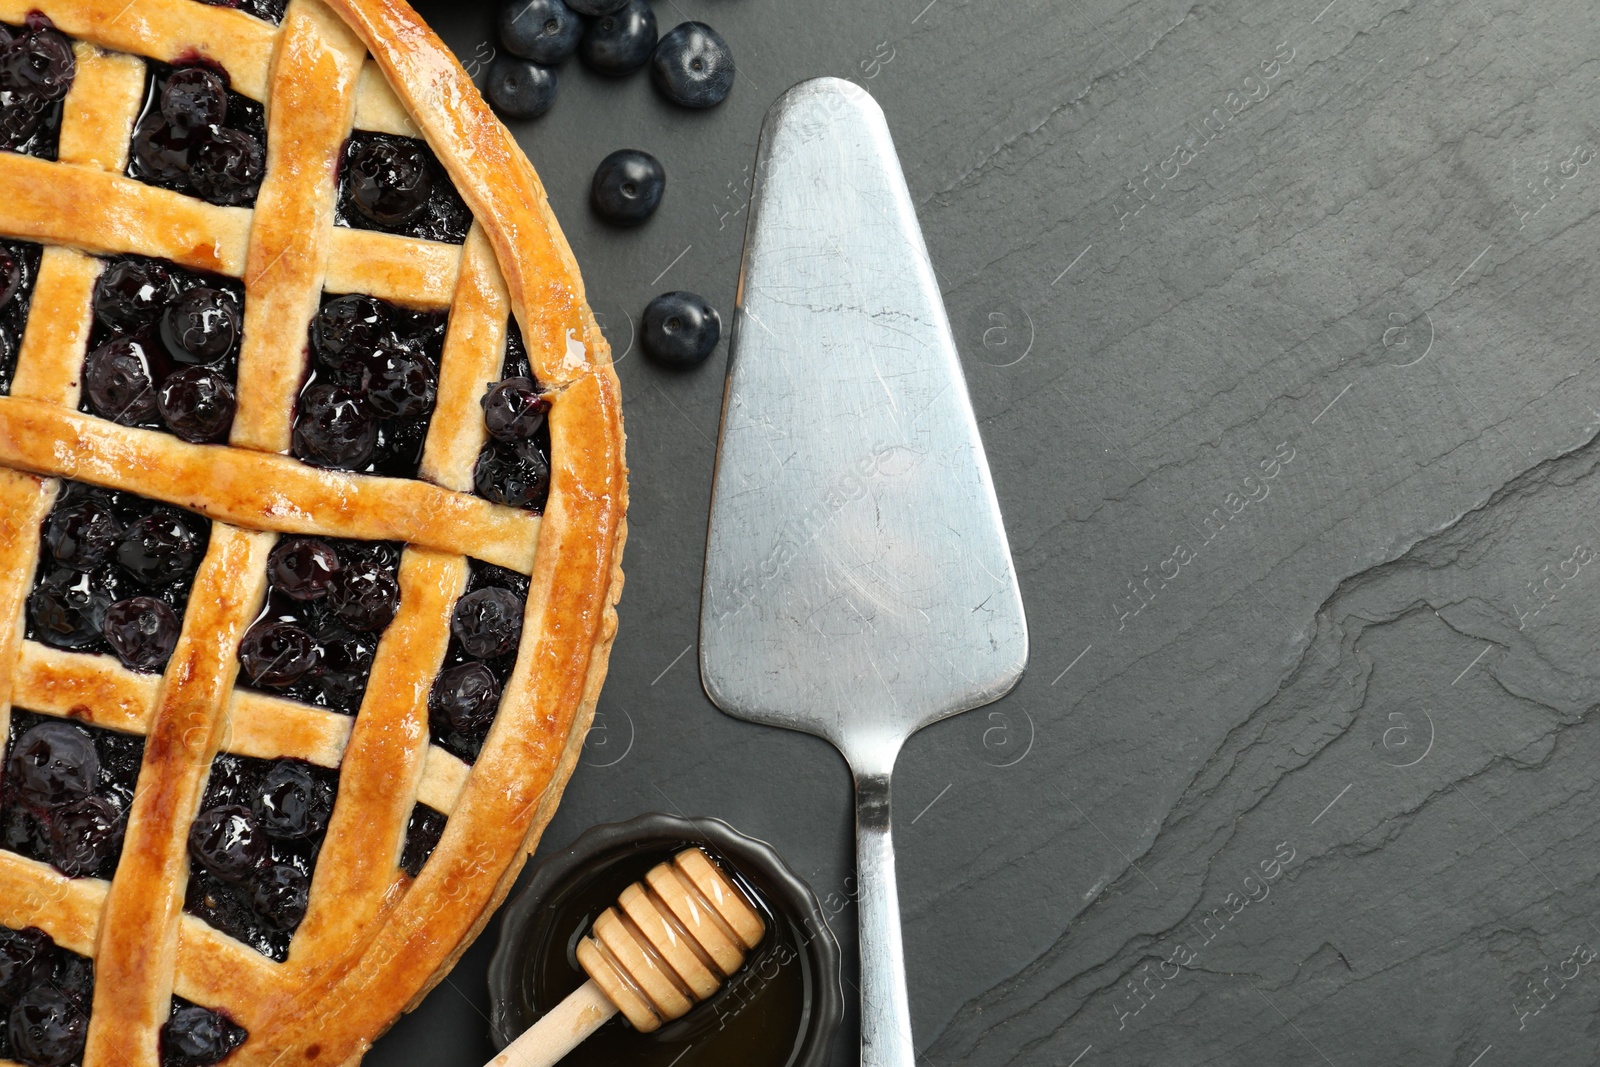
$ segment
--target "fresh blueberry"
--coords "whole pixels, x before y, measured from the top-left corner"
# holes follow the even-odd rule
[[[348,187],[357,210],[379,226],[393,228],[409,224],[424,212],[432,189],[432,176],[426,156],[420,144],[404,139],[352,142],[345,164]]]
[[[531,378],[513,377],[504,380],[491,387],[481,401],[487,430],[494,439],[512,444],[528,441],[545,425],[547,413],[551,406],[550,402],[539,394],[537,385]]]
[[[225,440],[231,427],[236,407],[235,388],[220,371],[208,366],[191,366],[178,371],[164,381],[157,394],[157,408],[164,421],[177,437],[193,443],[217,442]]]
[[[350,390],[327,383],[313,383],[302,392],[293,430],[292,451],[296,457],[315,465],[337,469],[354,470],[365,466],[371,459],[377,443],[378,427],[376,417],[366,399]]]
[[[529,119],[544,115],[553,105],[557,95],[558,81],[555,69],[508,54],[497,57],[491,66],[485,85],[486,95],[498,110],[511,118]]]
[[[239,651],[240,664],[252,684],[270,688],[284,688],[298,681],[314,668],[317,662],[317,647],[311,635],[299,626],[285,622],[262,622],[253,626],[241,641]]]
[[[600,16],[614,12],[625,4],[627,0],[568,0],[568,6],[581,15],[592,17]]]
[[[442,672],[436,680],[429,696],[430,709],[437,723],[469,737],[479,739],[486,734],[497,711],[502,688],[490,670],[481,663],[467,663]]]
[[[174,611],[166,602],[152,597],[140,596],[114,603],[107,609],[102,625],[102,635],[123,664],[131,670],[154,673],[164,668],[177,642],[180,631],[180,623]]]
[[[125,259],[113,263],[104,270],[96,286],[93,304],[96,318],[105,326],[118,333],[130,333],[154,322],[176,295],[176,285],[169,271],[161,263],[149,260]]]
[[[309,879],[293,866],[279,864],[268,867],[258,875],[252,888],[252,902],[257,913],[274,928],[285,933],[293,933],[304,917],[309,898]]]
[[[161,93],[160,110],[166,120],[176,126],[188,128],[219,126],[224,122],[227,110],[227,99],[224,82],[217,74],[203,68],[195,67],[174,71],[167,79]]]
[[[198,139],[191,154],[188,178],[194,192],[211,203],[227,206],[238,206],[250,203],[257,194],[264,169],[265,154],[260,142],[244,132],[228,128],[216,128]]]
[[[68,877],[89,877],[104,869],[120,853],[125,825],[122,814],[111,802],[97,796],[90,796],[53,811],[48,818],[51,847],[51,864]]]
[[[267,853],[267,840],[250,809],[239,805],[225,805],[202,811],[190,826],[188,845],[190,854],[210,872],[225,881],[239,883],[259,866]]]
[[[197,536],[190,526],[175,510],[163,509],[141,519],[128,527],[117,551],[117,562],[126,572],[146,586],[165,587],[179,583],[192,576],[198,563],[200,548]]]
[[[492,440],[480,453],[474,469],[474,487],[477,494],[494,503],[514,507],[541,510],[547,499],[550,479],[550,468],[547,458],[536,449],[526,446],[514,446]]]
[[[198,286],[187,291],[164,310],[160,322],[160,333],[165,346],[175,360],[185,364],[207,363],[226,355],[238,340],[240,326],[240,310],[232,294],[207,286]]]
[[[89,352],[84,364],[83,383],[92,410],[102,417],[127,425],[136,425],[148,421],[155,413],[158,398],[153,383],[150,355],[142,342],[135,337],[118,337]]]
[[[285,839],[301,839],[322,833],[327,827],[334,803],[334,790],[329,782],[312,772],[308,765],[289,759],[274,761],[263,778],[259,793],[253,800],[252,807],[261,828],[270,836]]]
[[[660,294],[646,308],[642,318],[640,338],[644,351],[658,362],[673,367],[689,367],[703,362],[715,348],[720,338],[721,326],[719,313],[699,295],[682,290]]]
[[[485,588],[465,595],[457,602],[452,616],[451,631],[467,655],[479,659],[488,659],[509,653],[517,647],[522,627],[523,601],[509,590],[501,588]]]
[[[591,189],[591,207],[601,218],[616,225],[631,226],[645,222],[659,207],[665,189],[665,172],[658,159],[646,152],[629,149],[613,151],[601,161],[594,174]]]
[[[399,584],[390,569],[372,560],[347,561],[333,577],[329,594],[329,606],[342,622],[354,631],[379,632],[392,620],[398,608],[400,597]]]
[[[325,542],[310,538],[294,538],[280,541],[270,554],[268,562],[268,576],[271,586],[297,601],[301,602],[320,600],[328,594],[334,574],[340,569],[340,561],[334,549]]]
[[[362,295],[349,295],[339,297],[324,304],[312,320],[310,334],[313,351],[321,364],[334,371],[353,375],[359,371],[359,363],[375,351],[389,328],[389,317],[384,305],[373,297]]]
[[[42,642],[57,648],[72,650],[87,648],[100,639],[104,616],[111,603],[110,597],[92,584],[90,575],[59,568],[50,574],[31,591],[27,603],[29,616]]]
[[[708,108],[721,103],[732,87],[735,71],[733,56],[725,40],[713,29],[703,23],[690,21],[680,24],[661,38],[651,57],[652,80],[660,92],[674,103],[690,108]]]
[[[73,570],[87,572],[105,562],[124,536],[122,526],[110,509],[98,500],[91,497],[54,509],[44,529],[44,542],[54,561]]]
[[[49,966],[53,945],[50,938],[40,930],[32,927],[20,930],[0,927],[0,1005],[13,1004],[29,986],[37,969]]]
[[[86,1043],[88,1018],[65,993],[50,985],[35,985],[18,999],[10,1012],[8,1033],[12,1055],[31,1067],[64,1067],[80,1059]]]
[[[5,777],[23,798],[36,805],[54,807],[80,800],[90,795],[99,777],[100,765],[98,752],[88,732],[77,725],[63,721],[47,721],[29,728],[15,742],[5,770]]]
[[[540,64],[553,65],[571,56],[576,49],[584,28],[581,18],[562,0],[513,0],[501,9],[498,24],[500,39],[509,52]]]
[[[437,372],[430,360],[419,351],[395,343],[381,344],[376,351],[365,360],[366,397],[373,410],[380,416],[396,418],[417,418],[432,410],[437,393]]]
[[[161,1067],[210,1067],[224,1059],[246,1040],[247,1032],[220,1013],[194,1004],[176,1005],[169,1019],[162,1027],[160,1041]]]
[[[41,101],[56,101],[65,96],[72,83],[76,69],[75,58],[71,45],[66,38],[56,31],[40,26],[20,34],[0,48],[0,90]]]
[[[640,69],[648,62],[657,42],[657,22],[653,11],[645,0],[627,0],[620,9],[590,20],[579,45],[578,54],[585,65],[599,73],[611,76],[624,76]]]

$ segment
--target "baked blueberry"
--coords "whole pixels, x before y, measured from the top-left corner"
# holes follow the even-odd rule
[[[263,778],[259,792],[253,800],[252,807],[260,826],[269,836],[285,839],[301,839],[319,834],[326,830],[334,802],[334,790],[327,780],[314,774],[308,766],[293,760],[275,760]]]
[[[118,337],[91,351],[84,362],[83,384],[91,409],[100,416],[125,425],[137,425],[150,420],[155,413],[157,401],[149,355],[143,342],[134,337]]]
[[[499,36],[506,49],[511,53],[544,65],[553,65],[571,56],[577,47],[584,28],[581,18],[562,0],[514,0],[501,9],[498,21]]]
[[[135,127],[132,140],[132,151],[137,174],[150,180],[182,187],[187,184],[193,153],[203,134],[202,130],[177,126],[169,122],[157,111],[142,116]]]
[[[491,387],[481,401],[487,430],[494,439],[511,444],[529,441],[545,424],[551,403],[539,394],[537,385],[530,377],[507,378]]]
[[[377,419],[366,400],[349,389],[327,383],[313,383],[302,392],[293,431],[292,450],[296,457],[313,464],[336,469],[356,470],[371,461],[378,436]]]
[[[50,105],[31,96],[0,90],[0,149],[13,150],[23,149],[45,123],[46,112]]]
[[[688,108],[708,108],[720,103],[728,94],[734,81],[735,67],[731,51],[722,36],[705,23],[691,21],[680,24],[660,39],[651,56],[652,79],[658,90],[672,102]]]
[[[574,11],[582,15],[592,17],[608,14],[617,10],[622,7],[626,0],[568,0],[568,6]]]
[[[224,1059],[246,1041],[247,1032],[220,1013],[190,1003],[178,1003],[161,1031],[160,1050],[162,1067],[210,1067]]]
[[[75,724],[57,720],[39,723],[24,732],[17,738],[6,766],[6,780],[24,799],[36,805],[53,807],[83,799],[92,793],[100,772],[99,754],[88,732]]]
[[[552,107],[557,97],[558,79],[554,68],[506,53],[496,58],[490,68],[485,85],[485,93],[499,111],[512,118],[529,119],[543,115]]]
[[[188,128],[220,126],[226,118],[227,106],[226,86],[217,74],[204,68],[192,67],[174,71],[166,80],[161,92],[160,111],[164,118],[175,126]]]
[[[103,325],[119,333],[133,332],[156,321],[166,306],[177,297],[176,285],[168,269],[161,263],[149,260],[126,259],[114,262],[105,268],[96,286],[93,304],[95,316]]]
[[[227,354],[237,341],[240,327],[240,310],[233,294],[208,286],[198,286],[188,290],[165,308],[160,318],[160,333],[166,348],[178,363],[194,364],[211,362]]]
[[[229,882],[240,882],[259,866],[267,854],[267,841],[250,809],[239,805],[224,805],[203,811],[196,817],[190,828],[188,846],[191,856],[215,876]]]
[[[375,635],[334,630],[319,634],[322,650],[321,659],[314,673],[317,688],[328,707],[353,713],[357,711],[365,690],[376,648]]]
[[[191,154],[188,175],[189,183],[196,194],[209,202],[226,206],[239,206],[251,202],[257,194],[264,169],[264,149],[257,139],[241,131],[227,128],[212,128],[207,134],[198,138]]]
[[[128,527],[117,550],[117,562],[129,575],[149,587],[164,587],[176,584],[192,576],[199,559],[200,547],[197,536],[189,524],[175,510],[161,509],[135,522]]]
[[[53,510],[44,529],[44,543],[55,562],[77,571],[90,571],[107,561],[123,537],[123,527],[110,508],[97,499],[90,497]]]
[[[483,663],[469,662],[442,672],[431,689],[429,698],[430,710],[438,723],[469,737],[480,739],[486,733],[496,714],[502,689],[491,671]]]
[[[35,25],[13,38],[0,48],[0,90],[39,102],[53,102],[65,96],[75,75],[75,58],[70,42],[59,33],[42,25]]]
[[[14,1003],[31,983],[36,970],[49,967],[53,944],[50,938],[40,930],[32,927],[20,930],[0,927],[0,1006]]]
[[[65,569],[58,569],[53,571],[30,592],[27,603],[29,616],[41,641],[54,647],[69,650],[83,649],[93,645],[99,640],[105,614],[111,603],[110,596],[97,587],[88,574]]]
[[[378,345],[391,326],[384,304],[372,297],[363,295],[345,295],[325,303],[311,321],[310,335],[313,351],[322,365],[335,372],[359,373],[361,361],[377,350]]]
[[[437,390],[437,372],[430,360],[419,351],[393,342],[382,344],[365,361],[365,386],[368,403],[378,415],[391,418],[415,418],[427,414],[433,408]]]
[[[509,590],[501,588],[485,588],[466,594],[457,602],[452,617],[451,632],[467,655],[477,659],[488,659],[509,653],[517,647],[522,627],[523,601]]]
[[[601,161],[592,179],[590,200],[592,208],[602,219],[614,224],[628,226],[637,225],[647,220],[659,207],[665,188],[665,172],[658,159],[649,153],[631,149],[613,151]]]
[[[618,10],[590,19],[578,47],[578,55],[585,65],[599,73],[611,76],[624,76],[638,70],[648,62],[657,42],[657,21],[652,9],[645,0],[626,0]]]
[[[166,378],[157,393],[157,410],[171,431],[182,440],[197,443],[217,442],[225,440],[231,427],[236,408],[235,389],[225,375],[211,366],[191,366],[178,371]]]
[[[311,538],[294,538],[280,541],[269,556],[268,567],[268,579],[273,589],[280,591],[294,600],[303,602],[320,600],[328,594],[334,574],[340,569],[340,561],[334,549],[325,542]]]
[[[495,503],[511,507],[541,509],[547,499],[550,480],[549,461],[536,449],[525,446],[514,446],[492,440],[480,453],[474,469],[474,487],[477,494]]]
[[[123,815],[113,804],[99,796],[90,796],[55,810],[48,817],[52,864],[68,877],[88,877],[105,870],[120,852],[124,829]]]
[[[269,924],[279,931],[292,934],[305,916],[309,895],[309,879],[292,865],[276,864],[268,867],[257,875],[252,888],[251,899],[256,912]]]
[[[92,960],[67,950],[58,949],[55,954],[56,959],[51,982],[82,1010],[89,1011],[92,1002],[94,979],[94,966]]]
[[[178,640],[180,629],[179,618],[167,603],[157,598],[141,596],[116,602],[106,610],[102,626],[102,633],[107,643],[125,666],[132,670],[146,672],[160,672],[165,666]]]
[[[332,579],[329,595],[329,605],[340,621],[353,630],[367,632],[381,631],[393,618],[399,606],[400,589],[394,573],[374,560],[352,560],[345,563]]]
[[[414,806],[408,825],[400,863],[401,869],[413,878],[417,877],[441,838],[447,823],[447,816],[420,802]]]
[[[644,351],[658,362],[675,367],[688,367],[703,362],[715,348],[720,337],[721,322],[719,313],[698,294],[682,291],[674,291],[659,295],[647,305],[642,318],[640,338]]]
[[[22,261],[8,249],[0,246],[0,310],[8,306],[21,287],[24,275]]]
[[[348,187],[356,208],[369,219],[381,226],[391,228],[401,226],[416,220],[426,208],[432,189],[432,174],[420,145],[404,139],[387,139],[353,143],[347,155],[346,163]]]
[[[32,1067],[66,1067],[81,1058],[85,1045],[88,1026],[87,1015],[64,993],[48,983],[33,986],[19,998],[10,1011],[8,1033],[12,1055]]]
[[[0,810],[0,848],[26,856],[43,860],[50,855],[49,835],[43,814],[25,806],[15,805]]]
[[[260,622],[253,626],[241,640],[239,654],[241,666],[252,684],[270,688],[284,688],[298,681],[314,668],[317,662],[317,647],[311,635],[299,626],[281,622]]]

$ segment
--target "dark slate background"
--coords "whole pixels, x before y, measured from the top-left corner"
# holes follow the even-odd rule
[[[914,1029],[924,1062],[939,1065],[1595,1064],[1600,1024],[1596,762],[1600,560],[1600,391],[1592,342],[1600,312],[1588,268],[1600,230],[1597,17],[1579,2],[1332,0],[889,0],[883,3],[659,0],[661,28],[699,17],[723,31],[740,62],[734,94],[708,114],[672,110],[642,77],[610,83],[568,63],[554,112],[514,128],[545,180],[620,361],[633,492],[621,632],[589,748],[544,843],[560,847],[588,826],[654,809],[720,816],[776,845],[821,894],[842,890],[854,856],[846,765],[824,742],[729,720],[702,695],[694,657],[699,579],[726,352],[690,374],[665,373],[640,359],[631,323],[656,291],[689,287],[731,313],[755,141],[765,108],[788,84],[823,73],[854,78],[886,109],[958,336],[1029,609],[1033,666],[1006,701],[932,727],[910,743],[896,774],[898,852]],[[372,1051],[371,1064],[478,1064],[488,1056],[484,969],[498,929],[493,923],[451,977]],[[624,145],[654,151],[670,176],[663,210],[640,232],[609,232],[586,211],[587,180],[602,155]],[[493,54],[492,5],[455,2],[421,8],[466,61]],[[853,961],[855,915],[845,910],[835,927]],[[856,1062],[852,1011],[835,1062]]]

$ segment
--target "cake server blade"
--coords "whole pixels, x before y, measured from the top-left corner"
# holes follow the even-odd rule
[[[937,719],[993,702],[1015,685],[1027,662],[1027,633],[1022,603],[983,448],[938,287],[883,113],[865,90],[840,79],[816,79],[791,88],[769,111],[762,131],[733,328],[703,584],[700,642],[702,680],[711,699],[731,716],[824,736],[842,751],[855,774],[862,973],[862,1064],[910,1067],[913,1060],[889,816],[889,782],[896,755],[910,734]]]

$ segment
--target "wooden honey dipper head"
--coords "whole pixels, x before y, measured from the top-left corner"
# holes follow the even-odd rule
[[[688,848],[657,866],[621,893],[616,906],[604,910],[577,949],[577,958],[590,980],[560,1003],[492,1060],[491,1067],[550,1067],[619,1011],[639,1032],[651,1032],[711,997],[743,964],[746,954],[758,945],[766,932],[762,917],[724,871],[698,848]]]

